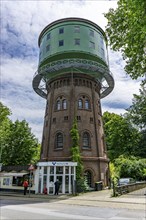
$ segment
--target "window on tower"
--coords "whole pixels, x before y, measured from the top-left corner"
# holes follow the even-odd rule
[[[95,49],[95,43],[91,41],[89,43],[89,47]]]
[[[56,110],[60,110],[61,108],[61,104],[60,100],[57,100],[56,106]]]
[[[55,110],[59,111],[60,110],[66,110],[67,108],[67,99],[66,101],[65,97],[61,96],[59,96],[56,101],[55,108]]]
[[[47,40],[49,40],[51,35],[49,32],[47,35]]]
[[[62,107],[63,109],[67,109],[67,102],[65,98],[62,102]]]
[[[82,96],[78,99],[78,109],[89,110],[91,110],[91,103],[88,97],[84,95]]]
[[[84,100],[80,99],[78,101],[78,107],[79,109],[83,109],[83,101]]]
[[[80,45],[80,40],[81,39],[77,38],[73,40],[75,40],[75,45]]]
[[[55,142],[55,148],[58,149],[62,149],[63,147],[63,134],[60,132],[59,131],[56,135]]]
[[[83,148],[90,148],[90,134],[88,132],[84,132],[83,135],[83,139],[82,140],[83,144]]]
[[[103,47],[102,49],[101,47],[101,54],[103,58],[105,56],[104,51]]]
[[[85,102],[85,109],[90,109],[90,103],[88,99],[86,99]]]
[[[100,42],[103,46],[103,38],[100,34]]]
[[[46,48],[46,52],[50,51],[50,45],[47,45]]]
[[[75,26],[74,29],[74,33],[80,33],[80,27],[79,26]]]
[[[59,47],[64,45],[64,41],[63,40],[59,40]]]
[[[64,28],[59,28],[59,34],[63,34],[64,32]]]
[[[81,116],[76,116],[77,120],[77,121],[81,121]]]
[[[89,35],[93,37],[94,37],[94,31],[92,30],[90,30]]]

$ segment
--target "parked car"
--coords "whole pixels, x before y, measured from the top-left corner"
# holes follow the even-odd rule
[[[118,182],[119,187],[121,185],[123,185],[132,184],[136,182],[133,178],[120,178]]]

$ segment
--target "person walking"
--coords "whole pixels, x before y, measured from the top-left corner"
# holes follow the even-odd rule
[[[55,186],[55,191],[54,195],[58,195],[59,191],[60,183],[58,179],[57,179],[55,183],[54,182]]]
[[[28,181],[26,180],[25,179],[23,184],[24,190],[24,195],[26,195],[28,186]]]

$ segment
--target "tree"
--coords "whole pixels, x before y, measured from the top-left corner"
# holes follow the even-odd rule
[[[125,71],[130,75],[132,79],[136,79],[139,77],[143,77],[146,72],[146,1],[144,0],[119,0],[117,9],[110,9],[109,12],[105,14],[106,19],[107,17],[108,23],[106,29],[106,31],[111,48],[115,51],[121,51],[123,57],[126,61]]]
[[[32,135],[31,130],[29,127],[28,123],[24,120],[20,122],[18,120],[13,123],[8,117],[10,116],[11,112],[9,109],[0,102],[0,110],[1,108],[0,115],[0,137],[1,135],[0,142],[0,162],[2,162],[4,166],[5,165],[26,165],[30,163],[34,163],[39,160],[40,149],[40,145],[39,145],[37,140],[33,134]]]
[[[9,118],[7,117],[11,115],[11,111],[9,110],[10,109],[5,106],[0,102],[0,126],[2,126],[3,122]]]
[[[0,163],[1,161],[2,153],[4,149],[7,137],[9,137],[10,126],[10,122],[11,122],[9,118],[7,117],[10,116],[11,112],[9,109],[0,102]]]
[[[132,156],[126,157],[122,155],[119,158],[115,159],[114,163],[115,167],[118,167],[119,173],[120,178],[124,178],[129,177],[134,178],[136,180],[145,180],[146,178],[146,159],[142,159],[137,157]]]
[[[138,146],[139,146],[137,152],[137,156],[139,156],[145,158],[146,158],[146,90],[143,84],[142,86],[141,84],[140,93],[139,95],[133,94],[134,97],[132,101],[132,105],[128,108],[126,114],[125,112],[125,117],[133,123],[133,125],[137,127],[140,131],[140,138]]]
[[[132,123],[136,125],[141,129],[146,129],[146,88],[145,90],[144,85],[141,85],[141,87],[139,91],[141,93],[138,95],[135,94],[133,95],[134,97],[132,101],[132,105],[127,109],[127,114],[124,114],[131,119]]]
[[[34,135],[31,133],[31,129],[29,128],[28,123],[24,120],[20,122],[21,121],[16,120],[13,124],[11,121],[10,128],[9,137],[7,137],[3,151],[2,156],[2,161],[4,165],[25,165],[31,163],[33,159],[36,155],[38,150],[38,142]]]
[[[106,138],[107,149],[108,155],[111,161],[112,161],[117,158],[121,155],[136,155],[137,153],[138,145],[140,137],[139,130],[132,126],[132,125],[127,119],[122,116],[112,113],[106,112],[103,115],[103,119],[104,127]]]

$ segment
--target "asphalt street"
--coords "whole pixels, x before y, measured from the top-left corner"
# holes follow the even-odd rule
[[[24,197],[23,195],[1,195],[1,220],[47,220],[55,220],[62,219],[66,220],[77,219],[87,219],[115,220],[113,219],[122,220],[146,220],[146,197],[144,194],[146,193],[146,189],[142,189],[119,197],[114,198],[109,194],[112,192],[106,190],[93,192],[82,194],[78,196],[67,196],[63,195],[57,196],[37,196],[33,195]]]

